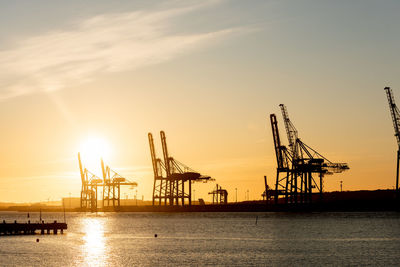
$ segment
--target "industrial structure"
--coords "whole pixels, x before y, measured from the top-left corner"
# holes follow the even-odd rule
[[[217,184],[216,185],[216,189],[208,193],[209,195],[210,193],[213,197],[212,204],[225,204],[225,206],[228,202],[228,193],[226,189],[222,189],[222,187]]]
[[[321,199],[323,190],[323,177],[328,174],[339,173],[350,168],[346,163],[333,163],[306,144],[298,137],[298,133],[292,122],[290,121],[286,107],[282,103],[280,106],[287,135],[288,141],[288,147],[282,145],[279,133],[277,118],[275,114],[270,114],[270,120],[272,129],[275,151],[277,162],[277,171],[275,189],[268,191],[274,195],[274,200],[277,205],[279,196],[283,196],[286,204],[291,203],[295,204],[300,203],[312,203],[312,198],[313,190],[319,192]]]
[[[268,185],[267,182],[267,176],[264,176],[264,180],[265,188],[264,192],[261,195],[263,200],[267,201],[268,204],[268,201],[271,197],[272,194],[271,189]]]
[[[396,182],[395,189],[396,187],[397,196],[400,197],[399,188],[399,171],[400,151],[400,113],[395,103],[393,93],[390,87],[385,87],[384,90],[386,91],[387,97],[389,104],[390,111],[393,123],[396,138],[397,142],[397,159],[396,178]]]
[[[154,205],[179,205],[183,206],[187,204],[191,207],[192,201],[192,183],[201,181],[206,182],[213,179],[209,176],[204,176],[178,161],[169,155],[164,131],[160,131],[163,154],[163,159],[157,158],[155,150],[154,141],[152,134],[148,132],[148,136],[154,174],[153,195],[152,200]]]
[[[85,209],[89,209],[93,211],[98,209],[97,208],[97,198],[98,188],[102,183],[102,179],[101,179],[91,172],[85,168],[84,168],[81,160],[80,153],[78,153],[78,158],[81,178],[82,186],[81,190],[80,203],[80,207]]]
[[[78,158],[81,178],[82,184],[80,202],[80,208],[87,210],[96,211],[98,207],[98,189],[102,187],[102,203],[103,207],[120,207],[120,196],[121,186],[131,186],[131,188],[138,186],[136,182],[132,182],[118,174],[108,166],[107,167],[101,159],[101,165],[103,177],[102,179],[83,167],[82,161],[79,152],[78,154]]]
[[[111,202],[113,207],[120,207],[120,196],[121,186],[130,186],[130,190],[137,186],[137,183],[129,181],[127,178],[123,177],[108,166],[105,166],[103,159],[101,159],[101,163],[103,178],[103,197],[102,199],[103,203],[103,207],[111,206],[110,203]]]

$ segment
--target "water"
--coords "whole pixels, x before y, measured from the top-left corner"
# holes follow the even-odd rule
[[[400,213],[381,212],[377,213],[350,213],[168,213],[100,213],[96,214],[66,213],[68,229],[63,235],[7,236],[0,236],[0,266],[202,266],[206,265],[219,266],[272,266],[351,265],[400,266]],[[27,213],[0,212],[0,219],[8,221],[28,221]],[[63,220],[63,213],[42,213],[44,221]],[[30,221],[39,220],[39,213],[30,213]],[[41,239],[38,244],[36,238]]]

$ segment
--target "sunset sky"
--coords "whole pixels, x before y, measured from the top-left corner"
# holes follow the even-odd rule
[[[302,140],[333,162],[347,162],[351,169],[345,173],[325,177],[325,191],[338,190],[341,179],[345,190],[394,188],[396,143],[384,87],[392,87],[396,100],[400,105],[400,1],[347,1],[259,1],[225,0],[190,1],[182,0],[160,1],[93,1],[14,0],[0,2],[0,117],[1,127],[0,150],[0,201],[16,202],[57,200],[70,195],[78,197],[81,189],[77,153],[92,143],[105,145],[82,154],[84,164],[94,173],[101,175],[100,156],[114,169],[131,180],[138,182],[138,195],[151,200],[153,178],[147,133],[153,132],[157,152],[161,157],[160,130],[165,130],[171,156],[200,172],[217,179],[212,183],[194,185],[196,198],[212,199],[207,193],[218,183],[229,191],[229,201],[235,201],[235,188],[238,188],[238,199],[243,200],[248,189],[251,199],[260,199],[264,188],[263,176],[267,174],[269,184],[274,185],[276,163],[269,117],[271,113],[277,113],[282,139],[287,142],[279,104],[285,104]],[[135,190],[125,190],[132,199]]]

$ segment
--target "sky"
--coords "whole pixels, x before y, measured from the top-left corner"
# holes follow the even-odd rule
[[[217,183],[229,191],[228,201],[235,201],[235,187],[238,200],[243,200],[248,189],[250,199],[260,199],[264,186],[263,176],[267,175],[269,185],[275,184],[276,164],[269,115],[277,114],[281,137],[287,142],[279,104],[285,104],[302,141],[334,162],[347,162],[351,168],[347,172],[325,177],[325,191],[338,191],[342,180],[344,190],[368,190],[394,188],[397,144],[383,87],[392,87],[396,100],[400,98],[400,16],[400,1],[345,1],[256,1],[225,0],[185,1],[181,0],[159,1],[80,1],[16,0],[0,2],[0,201],[25,202],[57,200],[70,195],[79,197],[81,186],[77,153],[82,152],[83,165],[100,177],[100,156],[117,172],[138,184],[137,191],[139,198],[151,199],[153,178],[147,133],[153,132],[158,155],[162,156],[159,132],[165,130],[170,155],[199,172],[215,177],[215,182],[194,184],[195,197],[212,200],[208,193]],[[126,189],[122,194],[132,199],[136,190]],[[94,140],[101,140],[92,149],[86,148]]]

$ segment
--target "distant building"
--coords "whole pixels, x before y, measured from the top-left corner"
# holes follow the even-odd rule
[[[80,198],[78,197],[68,197],[66,198],[62,198],[62,204],[66,209],[70,209],[79,208],[80,206]]]

